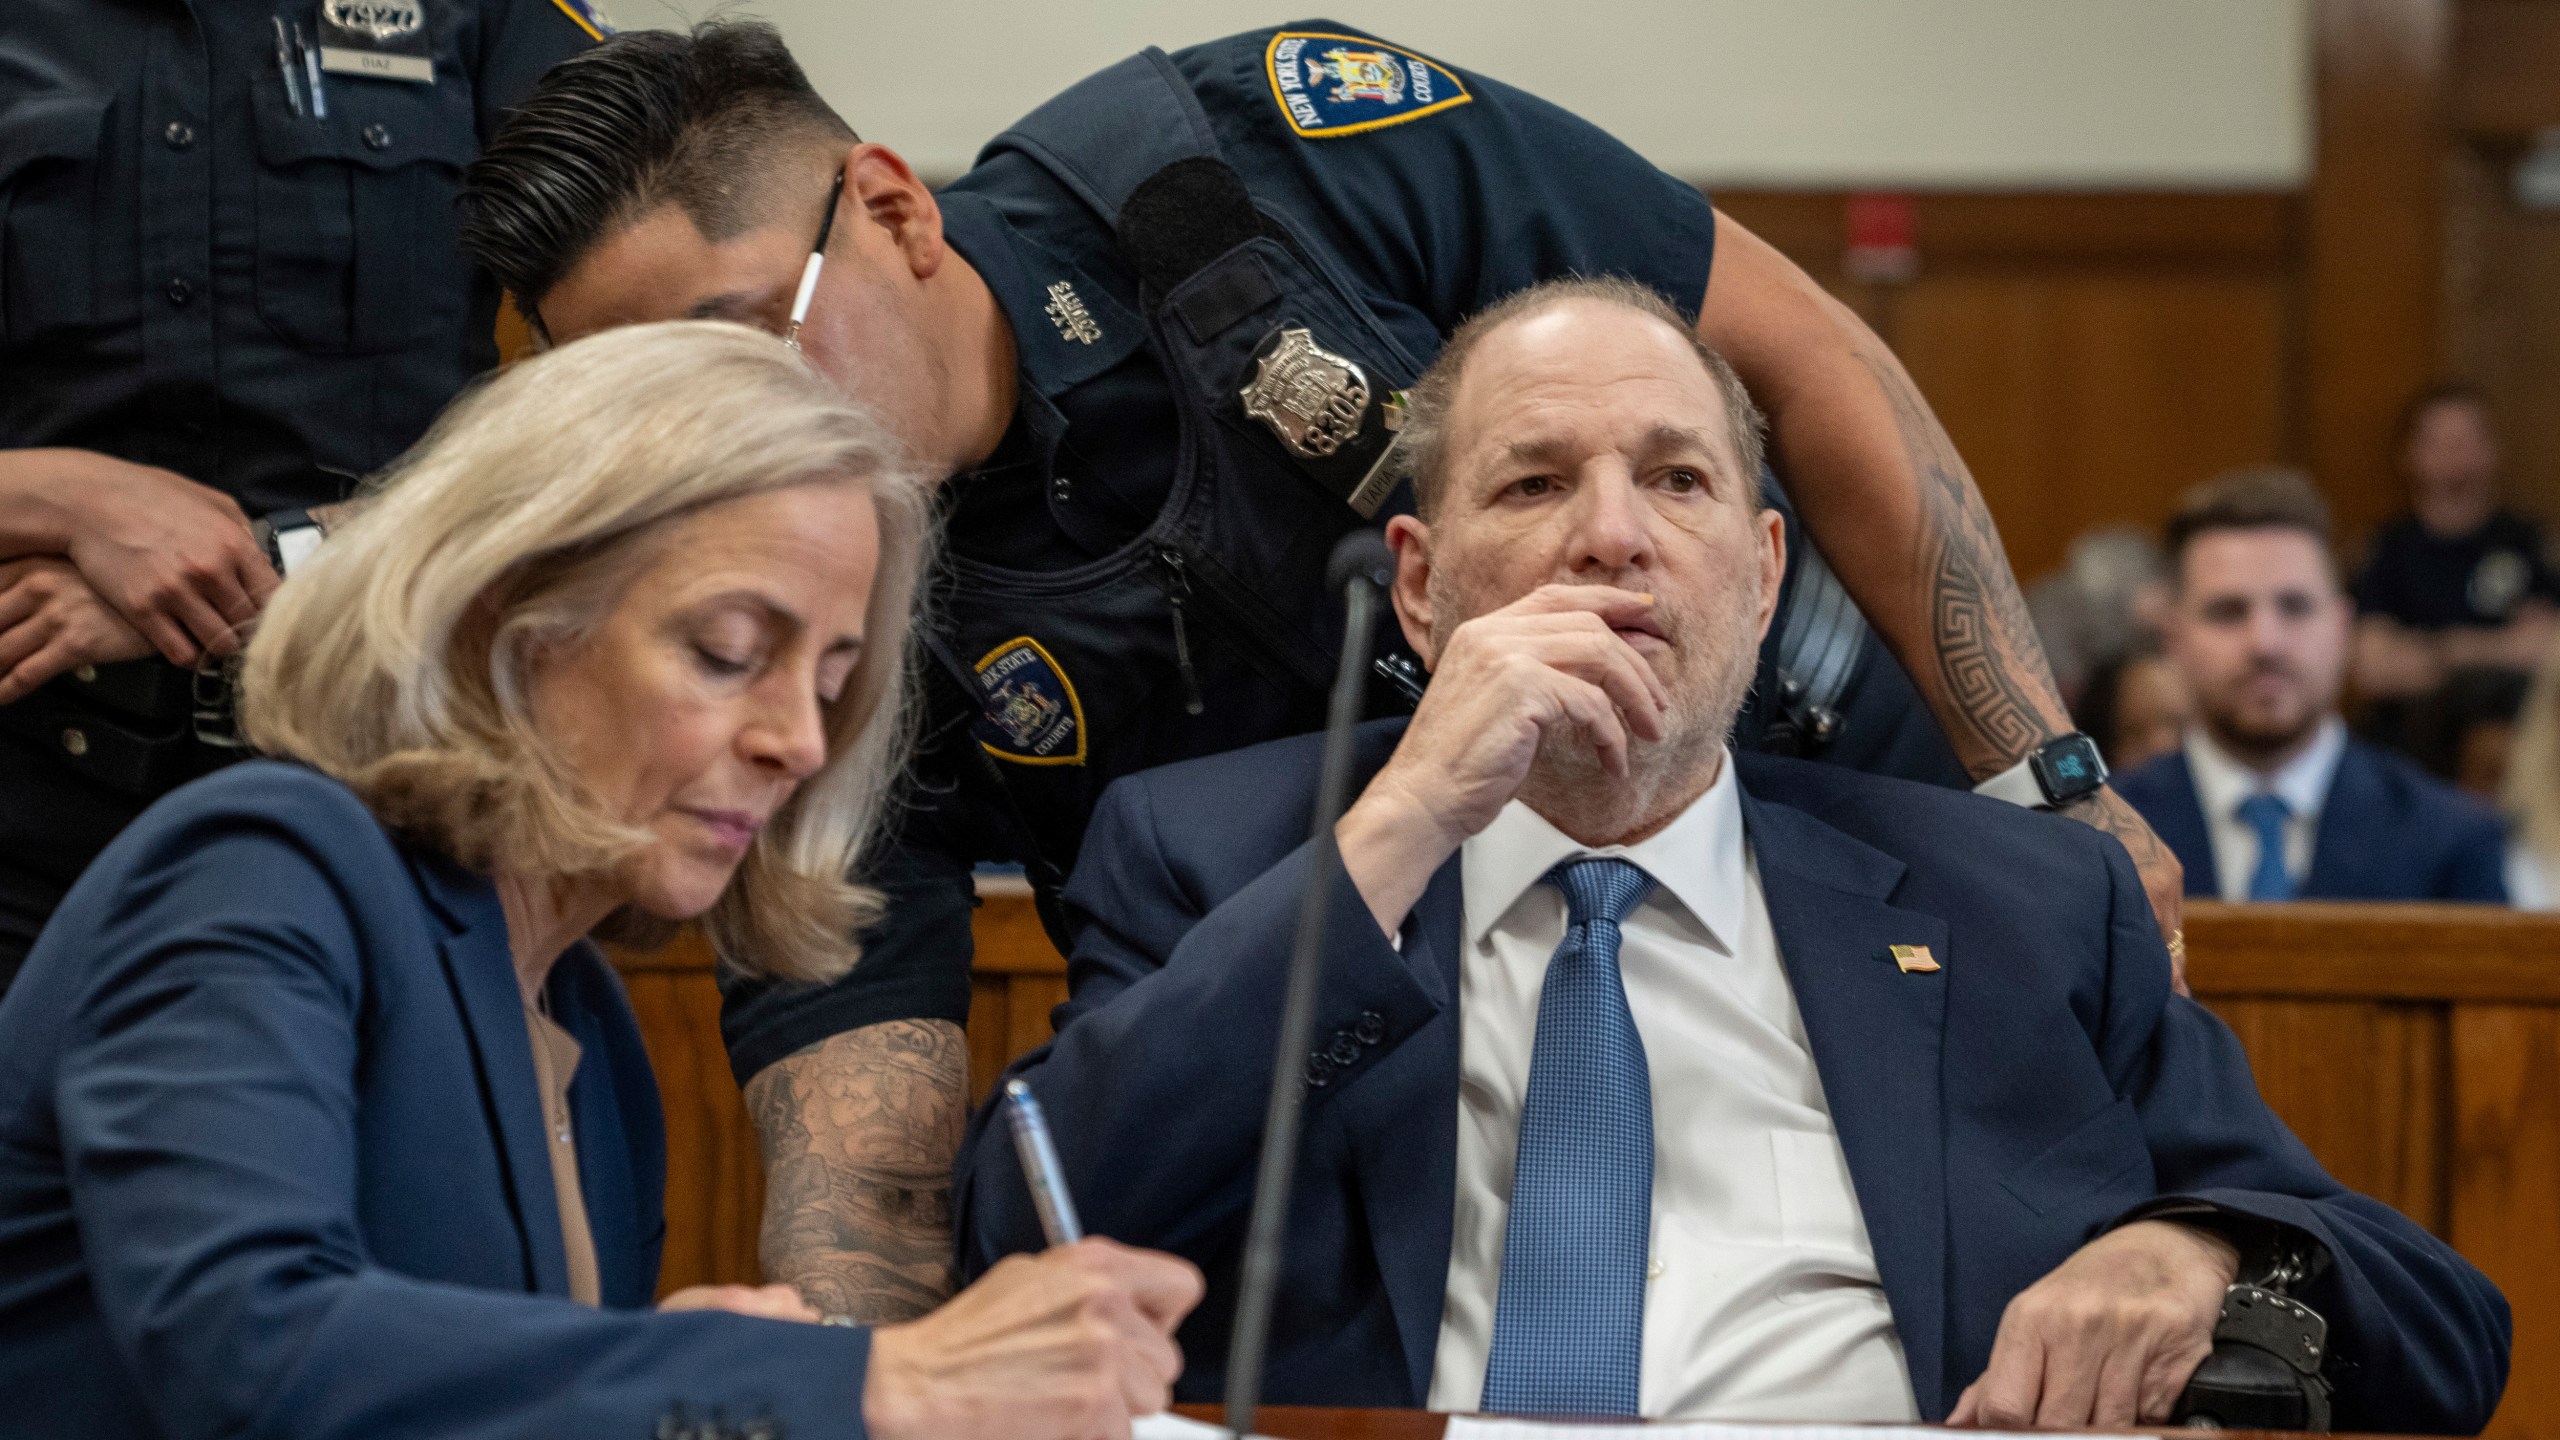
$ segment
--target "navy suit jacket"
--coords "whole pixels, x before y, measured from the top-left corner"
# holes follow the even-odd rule
[[[2485,1423],[2504,1385],[2511,1329],[2505,1301],[2479,1272],[2407,1219],[2330,1179],[2257,1096],[2244,1054],[2227,1028],[2169,988],[2169,962],[2136,872],[2121,847],[2094,829],[1979,797],[1812,764],[1740,756],[1744,816],[1778,942],[1859,1198],[1923,1416],[1937,1420],[1985,1365],[2005,1303],[2128,1212],[2179,1195],[2310,1232],[2337,1261],[2305,1294],[2330,1320],[2341,1372],[2339,1428],[2468,1433]],[[1297,898],[1315,849],[1303,840],[1316,780],[1319,737],[1304,737],[1130,776],[1104,794],[1067,896],[1079,929],[1057,1038],[1016,1065],[1043,1102],[1085,1222],[1096,1232],[1189,1256],[1211,1274],[1210,1297],[1184,1329],[1186,1398],[1218,1394]],[[1309,1093],[1266,1390],[1272,1401],[1412,1407],[1427,1399],[1450,1259],[1459,1063],[1460,865],[1454,857],[1435,877],[1393,947],[1334,861],[1316,1044],[1350,1060]],[[963,1272],[1040,1244],[1040,1231],[1002,1122],[981,1111],[962,1155],[957,1204]],[[1402,731],[1396,720],[1363,727],[1356,779],[1375,772]],[[1905,974],[1888,956],[1890,944],[1928,945],[1943,969]]]
[[[665,1158],[656,1088],[622,987],[599,953],[583,942],[558,962],[547,987],[551,1011],[584,1050],[569,1094],[604,1308],[573,1304],[520,991],[494,886],[435,856],[396,844],[350,791],[315,772],[264,761],[235,767],[165,797],[109,847],[74,887],[0,1006],[0,1386],[9,1434],[114,1437],[652,1436],[668,1414],[777,1417],[794,1436],[858,1436],[868,1333],[710,1313],[649,1313],[657,1273]]]
[[[2350,738],[2342,754],[2316,828],[2311,868],[2300,888],[2300,898],[2354,900],[2458,900],[2506,903],[2503,827],[2494,813],[2395,754]],[[2111,781],[2118,793],[2146,819],[2183,865],[2188,896],[2218,898],[2219,883],[2210,831],[2184,751],[2173,751]]]

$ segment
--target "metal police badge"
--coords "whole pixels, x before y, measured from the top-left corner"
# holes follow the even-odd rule
[[[322,0],[321,13],[326,25],[348,37],[360,37],[377,45],[413,36],[423,27],[425,17],[422,0]]]
[[[1466,84],[1454,71],[1408,50],[1360,36],[1327,32],[1282,31],[1274,36],[1266,52],[1266,68],[1275,100],[1294,133],[1303,138],[1325,138],[1360,133],[1403,123],[1471,102]]]
[[[1266,423],[1292,453],[1313,460],[1330,456],[1359,434],[1371,395],[1366,376],[1358,364],[1317,344],[1308,328],[1294,327],[1279,331],[1257,351],[1257,370],[1251,382],[1240,392],[1246,414]]]
[[[1004,642],[988,652],[974,667],[982,695],[982,713],[976,731],[984,750],[999,759],[1027,765],[1077,765],[1086,760],[1086,736],[1081,702],[1064,672],[1040,643],[1026,635]]]

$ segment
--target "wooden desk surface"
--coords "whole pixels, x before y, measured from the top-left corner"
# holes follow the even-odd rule
[[[1440,1440],[1449,1417],[1439,1413],[1376,1409],[1342,1409],[1290,1406],[1267,1406],[1257,1411],[1254,1432],[1278,1440]],[[1212,1424],[1224,1423],[1223,1407],[1211,1405],[1182,1405],[1174,1408],[1180,1414]]]
[[[1271,1406],[1258,1411],[1255,1433],[1279,1440],[1441,1440],[1448,1416],[1418,1411]],[[1224,1421],[1222,1408],[1210,1405],[1182,1405],[1174,1408],[1182,1415],[1215,1425]],[[2215,1440],[2299,1440],[2282,1432],[2214,1431]],[[2167,1429],[2133,1430],[2108,1432],[2193,1437],[2200,1432]],[[2329,1440],[2367,1440],[2363,1437],[2332,1436]]]

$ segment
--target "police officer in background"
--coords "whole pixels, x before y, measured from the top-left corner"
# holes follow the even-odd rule
[[[0,11],[0,985],[5,985],[70,882],[152,798],[230,758],[219,665],[276,582],[276,556],[252,519],[271,519],[285,560],[307,541],[305,511],[344,499],[355,479],[403,451],[472,375],[492,365],[496,287],[462,257],[454,208],[464,165],[546,68],[600,39],[602,24],[580,0],[10,0]]]
[[[2123,836],[2173,927],[2177,865],[2112,793],[2055,694],[1992,525],[1953,449],[1882,342],[1772,249],[1590,124],[1510,87],[1338,24],[1310,22],[1132,58],[1069,89],[991,142],[972,171],[936,195],[888,148],[863,142],[820,100],[770,28],[736,23],[622,36],[553,72],[473,167],[465,241],[555,342],[625,323],[691,316],[726,317],[783,334],[884,419],[938,476],[947,543],[929,633],[932,700],[910,820],[873,864],[891,910],[848,981],[820,991],[731,986],[723,1022],[769,1161],[764,1260],[822,1308],[882,1321],[919,1312],[947,1290],[949,1164],[963,1120],[973,864],[1025,863],[1056,934],[1067,926],[1054,898],[1101,788],[1131,770],[1319,727],[1341,619],[1321,575],[1334,540],[1409,504],[1391,456],[1399,396],[1463,318],[1511,291],[1561,273],[1622,273],[1656,289],[1731,360],[1771,415],[1777,465],[1820,551],[1800,541],[1744,743],[1784,747],[2051,805]],[[1424,677],[1395,642],[1372,689],[1372,714],[1408,709]]]

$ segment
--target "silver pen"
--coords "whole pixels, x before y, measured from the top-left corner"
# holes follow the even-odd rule
[[[297,118],[303,118],[306,113],[297,74],[298,68],[284,22],[278,17],[271,16],[275,45],[277,65],[290,111]]]
[[[1037,1099],[1023,1080],[1016,1078],[1004,1086],[1007,1114],[1016,1149],[1047,1239],[1051,1246],[1071,1244],[1082,1238],[1082,1230],[1051,1135]]]
[[[319,46],[307,41],[301,25],[297,21],[293,27],[295,49],[303,59],[309,86],[311,104],[316,118],[326,118],[327,112],[324,87],[320,67]]]

